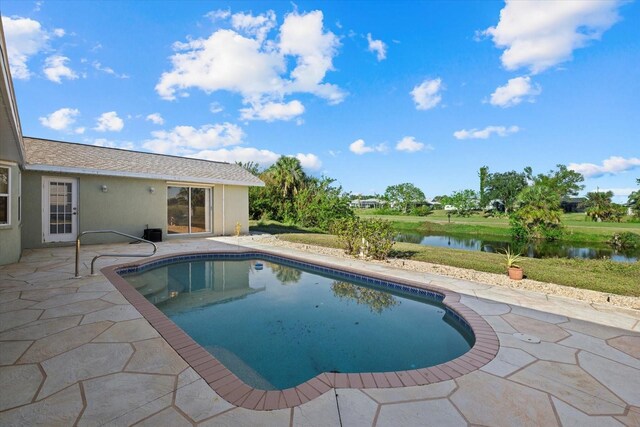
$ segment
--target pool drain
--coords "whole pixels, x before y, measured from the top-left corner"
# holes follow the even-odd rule
[[[537,344],[541,342],[540,338],[536,337],[536,336],[520,333],[515,333],[512,335],[520,340],[525,342]]]

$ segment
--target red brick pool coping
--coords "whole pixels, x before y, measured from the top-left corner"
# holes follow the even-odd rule
[[[434,286],[426,286],[417,282],[351,268],[347,268],[287,255],[254,249],[239,250],[235,249],[179,253],[146,259],[135,263],[122,264],[101,269],[103,274],[143,316],[187,363],[203,378],[216,393],[233,405],[252,410],[270,410],[291,408],[308,402],[333,388],[354,388],[358,389],[406,387],[432,384],[456,378],[479,369],[495,358],[499,349],[499,342],[495,331],[480,315],[460,302],[460,294]],[[201,254],[220,254],[225,253],[241,254],[245,253],[270,255],[344,272],[360,275],[435,292],[445,296],[443,303],[453,310],[469,324],[475,336],[476,341],[473,347],[465,354],[448,362],[427,368],[412,370],[378,373],[323,373],[295,387],[283,390],[260,390],[247,385],[180,328],[117,273],[120,269],[145,265],[162,259]]]

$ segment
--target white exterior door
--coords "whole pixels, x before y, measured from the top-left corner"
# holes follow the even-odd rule
[[[73,178],[49,177],[43,177],[43,198],[42,202],[43,212],[43,242],[60,242],[75,241],[77,237],[78,227],[77,195],[78,189],[77,179]]]

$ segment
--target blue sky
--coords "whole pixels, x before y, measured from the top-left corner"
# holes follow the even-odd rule
[[[410,181],[431,197],[478,186],[477,169],[486,164],[492,172],[519,171],[530,165],[537,174],[564,163],[586,175],[585,190],[612,189],[622,202],[640,176],[640,9],[638,2],[597,1],[525,2],[423,2],[413,1],[231,2],[17,1],[3,0],[1,12],[24,135],[226,161],[256,161],[267,167],[283,154],[297,156],[310,174],[331,176],[348,192],[369,194],[383,192],[387,186]]]

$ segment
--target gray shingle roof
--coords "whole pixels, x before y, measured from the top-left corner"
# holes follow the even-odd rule
[[[238,165],[227,163],[133,151],[89,145],[48,140],[28,137],[24,137],[26,163],[25,168],[29,170],[58,171],[62,172],[121,176],[201,183],[263,186],[262,181]]]

